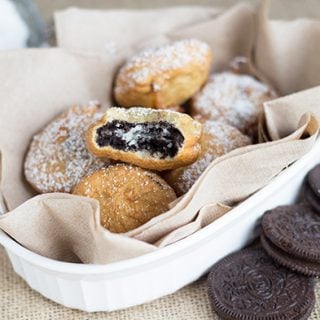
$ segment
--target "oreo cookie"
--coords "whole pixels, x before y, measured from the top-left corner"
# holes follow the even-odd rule
[[[319,164],[316,166],[310,171],[309,172],[307,176],[307,179],[310,186],[315,195],[320,199],[320,164]]]
[[[320,199],[313,191],[310,186],[308,182],[306,181],[302,188],[301,196],[301,200],[306,203],[312,206],[313,209],[318,213],[320,213]]]
[[[307,204],[303,203],[295,205],[278,207],[265,213],[262,219],[262,229],[264,234],[272,243],[276,247],[282,251],[299,259],[304,259],[308,261],[320,264],[320,216]]]
[[[255,248],[245,249],[230,255],[220,261],[212,268],[208,278],[209,297],[213,307],[217,314],[224,319],[233,319],[260,320],[267,319],[276,320],[293,319],[298,320],[307,319],[311,313],[315,303],[314,286],[313,279],[306,277],[301,274],[295,273],[279,265],[272,260],[262,248],[254,247]]]
[[[266,251],[277,263],[294,271],[305,275],[311,277],[320,277],[320,264],[315,262],[306,260],[287,253],[283,251],[277,247],[262,233],[260,237],[261,243],[263,247]]]

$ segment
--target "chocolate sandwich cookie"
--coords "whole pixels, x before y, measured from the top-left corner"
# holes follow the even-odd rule
[[[308,174],[307,179],[312,190],[315,194],[320,200],[320,164],[319,164],[313,168]]]
[[[320,216],[306,203],[288,206],[280,206],[265,213],[262,219],[262,228],[264,233],[275,246],[283,251],[296,257],[320,264]]]
[[[262,233],[260,237],[262,246],[271,257],[279,264],[292,270],[303,274],[307,276],[316,277],[320,277],[320,264],[316,262],[311,261],[289,254],[275,246],[266,236]]]
[[[320,213],[320,199],[313,191],[307,181],[305,181],[307,182],[303,185],[301,195],[301,200],[306,203],[310,205],[317,213]]]
[[[219,316],[225,319],[240,319],[253,320],[257,319],[261,320],[266,319],[294,319],[296,320],[307,319],[311,313],[315,303],[314,286],[313,280],[302,275],[292,272],[287,269],[280,266],[271,259],[263,249],[255,247],[256,248],[245,249],[230,255],[220,261],[212,268],[208,278],[209,295],[213,308]]]

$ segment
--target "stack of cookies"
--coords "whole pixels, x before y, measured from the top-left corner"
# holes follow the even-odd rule
[[[320,215],[315,212],[309,204],[298,204],[290,206],[282,206],[265,213],[262,220],[262,227],[261,242],[264,248],[272,258],[280,264],[293,270],[309,276],[320,276]]]
[[[83,107],[75,106],[67,110],[51,122],[33,137],[26,156],[24,170],[26,179],[34,189],[41,193],[54,192],[66,192],[99,200],[102,226],[113,232],[126,232],[138,227],[154,217],[168,210],[171,202],[188,191],[213,160],[237,148],[248,145],[255,141],[259,116],[262,114],[262,103],[277,96],[268,85],[249,75],[240,74],[238,68],[210,74],[212,59],[211,48],[204,42],[194,39],[187,39],[159,47],[145,49],[128,59],[116,74],[113,91],[116,107],[108,108],[103,114],[98,103],[92,103]]]
[[[311,313],[315,303],[314,284],[313,277],[320,277],[320,215],[318,210],[308,202],[310,193],[312,201],[317,200],[320,189],[320,164],[309,172],[303,190],[303,202],[295,205],[281,206],[266,212],[262,219],[262,230],[259,243],[228,256],[213,266],[208,279],[209,295],[214,310],[224,319],[289,319],[299,320],[307,319]]]

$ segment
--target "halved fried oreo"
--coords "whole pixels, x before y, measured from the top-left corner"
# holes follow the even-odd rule
[[[121,108],[109,108],[103,118],[91,126],[87,133],[87,141],[88,149],[95,155],[102,158],[108,158],[134,164],[144,168],[161,171],[176,168],[187,165],[195,161],[199,155],[201,148],[199,141],[202,133],[202,125],[193,119],[188,115],[168,110],[159,110],[144,108],[134,107],[129,109]]]

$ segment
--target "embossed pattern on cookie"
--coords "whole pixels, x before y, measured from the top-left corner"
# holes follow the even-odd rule
[[[310,314],[315,303],[314,286],[313,280],[302,275],[297,274],[277,265],[261,248],[257,247],[239,251],[226,257],[213,266],[208,278],[209,297],[211,301],[213,308],[223,319],[234,319],[257,320],[270,319],[274,320],[293,319],[297,320],[306,319]]]

